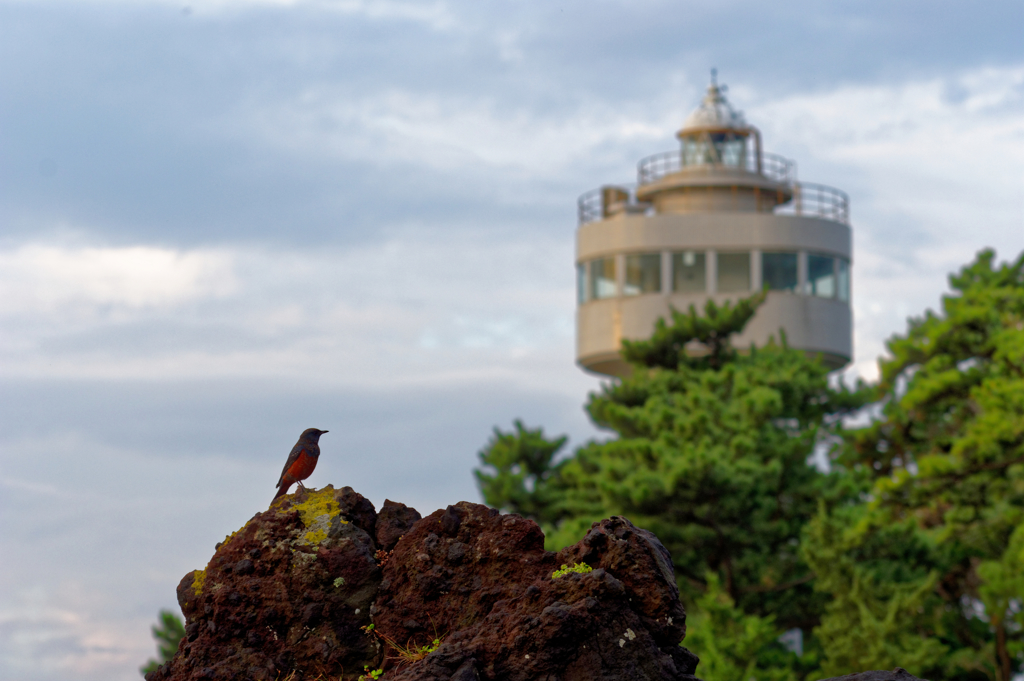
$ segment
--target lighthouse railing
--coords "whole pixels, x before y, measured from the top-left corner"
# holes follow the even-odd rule
[[[831,220],[845,224],[849,224],[849,196],[844,192],[831,186],[805,182],[797,182],[792,184],[793,194],[792,200],[775,208],[775,214],[817,217]]]
[[[627,183],[616,185],[605,185],[584,193],[578,199],[578,221],[580,225],[599,220],[620,212],[624,212],[633,214],[644,213],[651,209],[650,204],[639,203],[636,198],[636,185]]]
[[[682,151],[674,150],[645,157],[638,162],[638,185],[650,184],[664,177],[683,170],[696,171],[700,169],[715,170],[722,168],[738,169],[730,164],[712,164],[684,165]],[[742,166],[738,168],[748,172],[760,174],[769,180],[783,184],[789,184],[796,181],[796,163],[779,155],[763,152],[760,173],[757,164],[757,158],[752,154],[746,155]]]
[[[849,225],[849,197],[845,192],[830,186],[815,183],[801,182],[794,182],[789,185],[792,191],[791,200],[774,208],[773,213],[779,215],[791,215],[821,218]],[[638,202],[636,198],[636,186],[628,184],[606,185],[589,191],[581,195],[578,200],[578,225],[597,221],[618,213],[637,214],[650,213],[653,209],[650,204]]]

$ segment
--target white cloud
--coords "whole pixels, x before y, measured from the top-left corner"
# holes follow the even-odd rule
[[[149,247],[69,249],[28,245],[0,253],[6,302],[1,308],[3,373],[18,377],[152,379],[276,376],[303,376],[318,382],[372,385],[429,381],[443,376],[458,381],[497,375],[524,385],[556,383],[547,371],[523,371],[524,366],[545,366],[558,357],[572,373],[573,300],[572,249],[565,239],[494,241],[469,232],[441,242],[424,233],[405,232],[383,245],[348,249],[272,251],[257,249],[167,251]]]
[[[123,670],[117,678],[129,679],[128,670],[140,666],[146,655],[138,629],[145,626],[144,621],[114,622],[89,615],[89,605],[96,605],[101,601],[97,596],[85,597],[81,585],[65,584],[54,590],[38,586],[12,593],[0,608],[0,668],[20,679],[55,678],[59,676],[81,678],[108,678],[112,669]]]
[[[224,252],[206,251],[185,252],[151,246],[71,248],[38,244],[29,244],[8,250],[0,250],[0,315],[49,312],[75,307],[79,313],[86,308],[124,308],[132,310],[174,306],[204,297],[228,295],[235,287],[231,259]]]
[[[243,110],[233,112],[224,122],[225,128],[238,130],[239,121],[250,121],[243,134],[256,134],[268,145],[283,148],[300,156],[329,157],[380,164],[412,163],[427,169],[451,170],[479,165],[529,172],[532,179],[563,177],[567,171],[578,172],[601,147],[641,139],[657,143],[665,123],[672,118],[672,111],[661,111],[655,120],[640,116],[658,108],[647,103],[642,112],[594,98],[576,107],[540,118],[526,103],[511,109],[495,100],[475,95],[443,95],[394,89],[356,97],[351,91],[326,85],[309,86],[293,100],[259,105],[248,102]],[[623,170],[627,178],[631,171],[628,166]]]

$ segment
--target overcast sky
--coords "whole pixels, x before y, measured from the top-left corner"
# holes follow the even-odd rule
[[[467,2],[0,1],[0,680],[130,680],[155,649],[148,630],[161,607],[176,607],[174,588],[185,572],[204,566],[218,541],[268,505],[285,456],[302,428],[329,429],[311,485],[352,485],[379,506],[386,497],[412,504],[425,514],[461,499],[478,500],[471,469],[492,428],[520,418],[579,443],[597,435],[580,407],[599,382],[574,366],[573,238],[577,195],[603,183],[632,181],[638,158],[675,147],[674,133],[699,101],[714,66],[732,101],[763,134],[765,149],[797,160],[801,180],[836,186],[851,195],[856,359],[849,373],[871,378],[885,338],[940,299],[948,274],[986,246],[1011,259],[1024,248],[1024,6],[1019,2],[687,2]]]

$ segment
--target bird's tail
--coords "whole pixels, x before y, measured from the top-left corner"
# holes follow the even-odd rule
[[[285,484],[283,481],[279,488],[272,501],[272,503],[282,496],[286,494],[291,485],[289,484]]]

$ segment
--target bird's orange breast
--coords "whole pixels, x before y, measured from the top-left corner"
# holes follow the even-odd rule
[[[303,480],[309,477],[315,469],[318,457],[312,456],[304,450],[298,456],[295,461],[288,469],[285,476],[284,482],[290,483]]]

